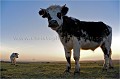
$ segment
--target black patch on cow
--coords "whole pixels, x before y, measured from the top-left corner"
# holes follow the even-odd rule
[[[17,53],[14,54],[17,55]]]
[[[70,59],[70,57],[66,57],[68,63],[71,64]]]
[[[71,61],[70,57],[66,57],[68,63],[71,65]],[[67,69],[68,72],[71,68],[71,66],[68,66]],[[70,53],[69,51],[68,53]]]
[[[109,35],[110,33],[110,32],[107,25],[102,22],[90,22],[80,21],[77,19],[72,19],[71,17],[63,16],[63,23],[62,28],[60,32],[61,32],[61,36],[64,38],[69,39],[71,36],[75,36],[80,40],[81,37],[85,39],[86,41],[87,39],[91,41],[91,40],[97,42],[99,42],[103,40],[103,37],[105,37]],[[82,33],[85,32],[86,32],[86,34]],[[69,38],[68,36],[69,34]],[[70,40],[66,40],[68,41]]]
[[[43,9],[39,11],[39,15],[42,15],[43,18],[47,18],[47,12]]]
[[[48,21],[52,19],[49,13],[47,15]]]
[[[63,16],[66,15],[69,9],[68,7],[63,7],[61,11],[61,12]]]
[[[61,18],[61,13],[59,12],[58,11],[57,16],[60,20]]]

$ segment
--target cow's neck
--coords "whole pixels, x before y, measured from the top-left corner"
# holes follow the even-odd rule
[[[62,26],[60,26],[56,31],[59,35],[60,37],[62,34]]]
[[[68,38],[69,40],[71,36],[72,37],[73,36],[72,31],[71,31],[73,27],[69,26],[72,25],[72,22],[70,22],[74,20],[70,17],[66,16],[64,16],[63,19],[63,24],[55,31],[59,34],[60,38],[64,38],[66,43],[68,40],[69,42]]]
[[[60,36],[65,37],[68,35],[69,35],[73,36],[71,35],[78,36],[79,34],[79,37],[81,33],[77,34],[77,31],[80,30],[78,25],[75,24],[75,22],[79,23],[80,21],[74,18],[66,16],[63,16],[63,23],[61,27],[57,30],[57,32]],[[73,28],[76,27],[78,29]]]
[[[67,16],[63,16],[63,24],[57,29],[57,33],[68,31],[65,29],[69,28],[70,23],[69,20],[70,18]]]
[[[63,36],[63,33],[65,33],[66,23],[66,19],[69,17],[65,16],[63,18],[63,24],[55,31],[61,36]]]

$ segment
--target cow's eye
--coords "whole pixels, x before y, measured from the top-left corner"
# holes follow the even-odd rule
[[[57,16],[60,20],[61,18],[61,13],[57,13]]]
[[[47,14],[48,20],[51,20],[52,19],[50,15],[51,14]]]

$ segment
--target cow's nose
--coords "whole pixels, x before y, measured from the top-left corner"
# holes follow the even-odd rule
[[[57,22],[56,20],[51,20],[50,22],[49,20],[49,25],[53,25],[58,23]]]

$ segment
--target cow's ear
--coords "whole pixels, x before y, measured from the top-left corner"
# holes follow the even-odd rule
[[[62,5],[62,9],[61,12],[63,16],[66,15],[69,9],[70,8],[66,7],[66,3],[63,7]]]
[[[41,9],[39,12],[39,16],[40,14],[43,18],[47,18],[47,13],[45,9]]]

